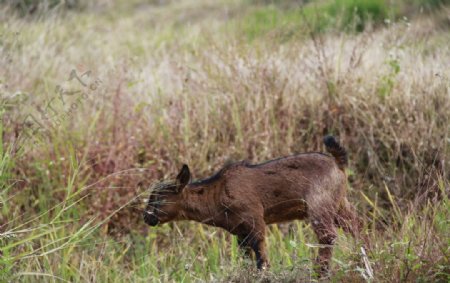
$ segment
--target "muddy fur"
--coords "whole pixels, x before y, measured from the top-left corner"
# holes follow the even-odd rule
[[[340,227],[354,236],[358,235],[359,226],[352,208],[346,197],[346,175],[344,171],[347,161],[346,151],[333,137],[328,136],[323,139],[327,150],[332,156],[321,153],[306,153],[285,157],[254,165],[247,162],[240,162],[227,165],[214,175],[208,178],[190,183],[191,175],[187,164],[183,166],[175,181],[158,186],[152,191],[144,216],[145,222],[152,226],[171,221],[190,220],[222,228],[237,236],[239,245],[249,257],[254,251],[258,269],[264,269],[270,266],[265,246],[265,235],[266,225],[294,220],[306,220],[310,222],[320,244],[324,244],[319,250],[316,267],[321,275],[327,273],[336,236],[336,228]]]

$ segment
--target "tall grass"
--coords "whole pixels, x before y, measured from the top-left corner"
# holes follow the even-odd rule
[[[331,281],[445,281],[449,275],[448,252],[449,212],[448,189],[450,98],[447,8],[435,14],[427,14],[362,29],[360,33],[348,32],[346,25],[316,34],[313,25],[303,24],[313,18],[307,9],[301,14],[276,5],[264,6],[243,1],[224,2],[190,1],[161,5],[118,1],[112,9],[64,13],[63,17],[55,10],[50,17],[22,17],[3,7],[1,12],[0,79],[1,108],[0,181],[0,267],[2,281],[79,281],[124,282],[173,281],[196,282],[311,281],[311,260],[317,252],[316,241],[308,223],[296,222],[287,227],[272,226],[268,234],[268,247],[272,268],[264,274],[257,273],[252,264],[241,257],[234,238],[220,230],[193,223],[173,223],[149,230],[141,220],[142,204],[152,182],[173,176],[181,163],[188,163],[197,177],[204,177],[231,160],[247,159],[255,162],[299,152],[322,150],[322,134],[337,134],[350,153],[349,194],[364,220],[364,231],[372,247],[366,252],[374,275],[372,280],[360,253],[360,243],[340,233],[333,262]],[[374,13],[369,4],[382,1],[329,1],[326,8],[357,2],[368,9],[357,8],[366,23],[376,22],[393,12],[384,6],[379,18],[362,16]],[[23,118],[32,113],[42,126],[33,132],[34,122]],[[336,11],[335,18],[344,24],[348,20]],[[60,89],[79,92],[60,96]],[[357,22],[352,14],[348,23],[354,26]],[[72,76],[76,72],[85,85]],[[115,6],[127,8],[119,13]]]

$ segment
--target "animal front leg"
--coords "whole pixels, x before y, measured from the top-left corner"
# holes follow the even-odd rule
[[[255,253],[257,266],[258,270],[264,270],[269,268],[270,267],[268,259],[264,240],[259,240],[252,247]]]
[[[255,254],[256,259],[256,263],[258,270],[264,270],[269,268],[270,266],[268,259],[267,252],[265,244],[265,241],[264,232],[260,232],[255,234],[250,234],[249,242]]]
[[[266,250],[265,243],[265,227],[261,225],[258,229],[253,226],[248,225],[248,227],[242,227],[245,232],[240,234],[238,237],[238,242],[240,242],[242,246],[245,246],[251,248],[247,251],[251,254],[251,250],[253,250],[255,254],[257,268],[260,270],[266,269],[269,267],[269,263]]]

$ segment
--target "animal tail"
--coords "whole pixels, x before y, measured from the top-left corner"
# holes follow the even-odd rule
[[[343,170],[347,166],[348,162],[347,152],[346,152],[345,148],[340,145],[333,136],[328,135],[324,137],[323,141],[325,145],[328,152],[335,158],[336,162],[341,170]]]

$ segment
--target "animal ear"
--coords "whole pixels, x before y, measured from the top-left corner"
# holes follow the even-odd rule
[[[191,178],[191,174],[189,168],[186,164],[183,164],[183,165],[176,179],[179,186],[178,186],[177,190],[180,191],[188,184]]]

